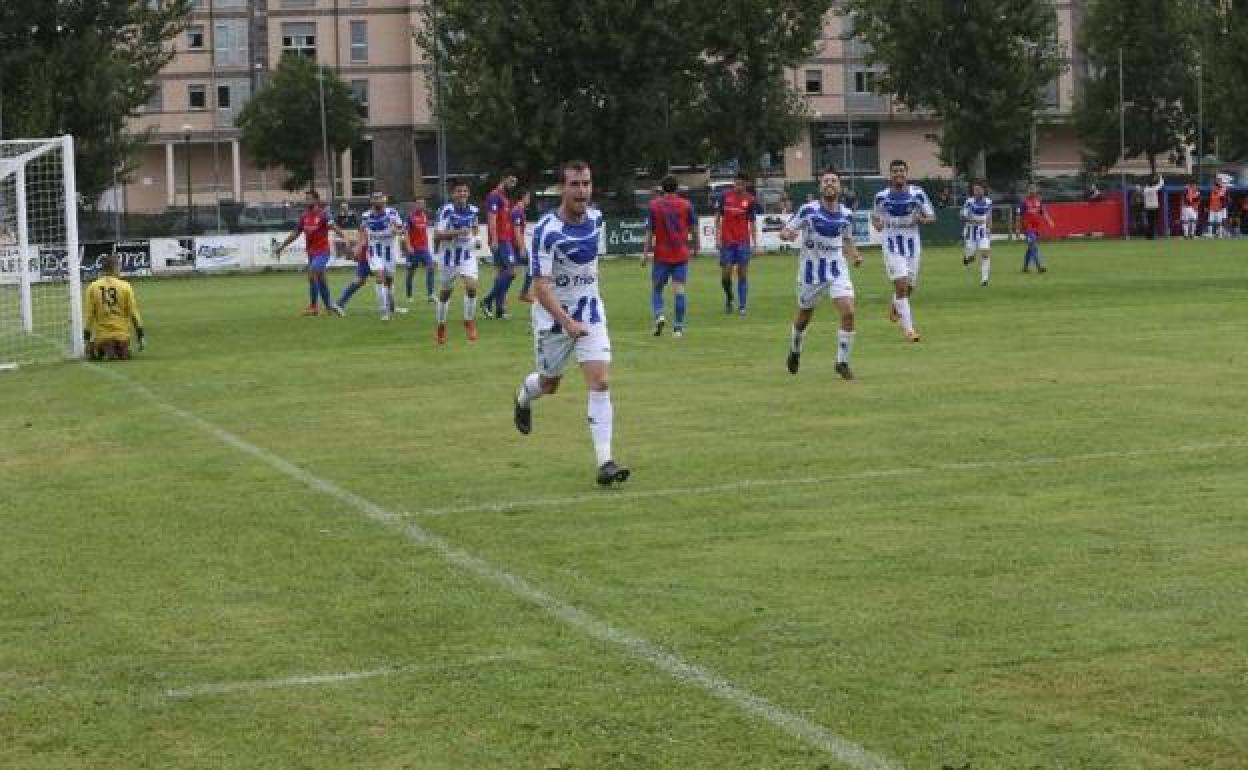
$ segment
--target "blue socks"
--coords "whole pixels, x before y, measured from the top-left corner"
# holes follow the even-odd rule
[[[347,286],[340,297],[338,303],[340,306],[345,307],[353,295],[362,285],[362,283],[357,282],[353,282]]]
[[[664,309],[663,288],[662,284],[652,285],[651,305],[653,317],[656,319],[663,314]]]
[[[674,305],[675,311],[674,328],[679,329],[683,328],[685,322],[687,306],[686,294],[679,293],[674,296]]]
[[[748,279],[739,277],[737,283],[737,295],[738,307],[742,309],[746,308],[747,304],[749,286]]]
[[[432,296],[434,292],[434,280],[435,272],[432,267],[426,267],[426,292],[428,296]]]
[[[316,278],[308,282],[309,305],[314,306],[318,304],[318,291]]]
[[[408,268],[405,278],[405,283],[406,297],[410,300],[412,296],[414,273],[414,268]]]
[[[320,297],[325,307],[330,309],[333,305],[327,280],[326,275],[322,274],[318,277],[318,289]]]

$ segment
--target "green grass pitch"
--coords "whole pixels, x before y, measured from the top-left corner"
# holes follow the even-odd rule
[[[750,317],[723,316],[716,265],[704,257],[693,264],[687,337],[650,336],[647,276],[630,259],[603,267],[612,342],[616,453],[635,473],[622,489],[596,489],[580,374],[534,408],[534,434],[522,438],[511,426],[511,395],[533,356],[525,308],[514,321],[482,321],[480,343],[464,341],[457,290],[449,346],[433,346],[431,308],[422,301],[386,326],[377,319],[371,287],[359,292],[346,319],[296,317],[306,294],[300,275],[263,275],[138,282],[151,348],[129,364],[32,366],[0,375],[0,766],[17,770],[253,768],[405,770],[574,769],[771,770],[855,767],[771,717],[789,715],[904,768],[1193,768],[1227,770],[1248,765],[1248,577],[1248,431],[1244,431],[1248,250],[1241,241],[1046,244],[1050,273],[1021,275],[1021,245],[1000,243],[989,289],[952,249],[928,249],[914,309],[923,342],[908,346],[885,317],[886,285],[877,250],[854,275],[860,305],[852,384],[834,376],[835,311],[819,308],[798,377],[783,369],[793,303],[794,256],[765,256],[754,261]],[[716,691],[651,664],[642,641],[716,675],[736,689]],[[464,566],[467,556],[547,597],[541,600]],[[592,620],[629,637],[622,645],[585,631]],[[399,531],[407,523],[442,539],[429,548]],[[286,472],[228,442],[228,433],[257,448]],[[749,695],[767,699],[762,711],[742,707]]]

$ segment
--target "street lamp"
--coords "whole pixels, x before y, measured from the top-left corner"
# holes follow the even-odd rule
[[[1120,185],[1123,204],[1123,231],[1124,239],[1130,239],[1130,199],[1126,184],[1125,161],[1125,114],[1126,106],[1124,92],[1124,80],[1123,49],[1120,44],[1117,50],[1118,66],[1120,142],[1120,155],[1119,159],[1120,173]]]
[[[191,175],[191,146],[192,126],[189,124],[183,124],[182,129],[186,158],[187,209],[187,236],[193,235],[193,217],[192,198]]]

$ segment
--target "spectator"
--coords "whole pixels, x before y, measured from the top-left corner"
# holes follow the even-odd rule
[[[1143,204],[1147,229],[1146,236],[1150,240],[1155,239],[1160,210],[1160,194],[1164,184],[1164,179],[1158,174],[1154,174],[1148,184],[1144,185],[1142,189]]]
[[[1104,199],[1103,193],[1099,189],[1098,185],[1094,182],[1092,182],[1087,191],[1087,202],[1098,202]]]

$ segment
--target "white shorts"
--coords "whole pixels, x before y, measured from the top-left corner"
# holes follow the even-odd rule
[[[974,254],[978,251],[989,251],[991,248],[991,235],[985,226],[981,225],[967,225],[964,230],[964,247],[966,255],[970,256]]]
[[[1198,213],[1196,209],[1192,207],[1184,206],[1181,210],[1181,222],[1194,222],[1198,221]]]
[[[833,300],[848,298],[853,299],[855,295],[852,281],[848,274],[843,274],[830,281],[819,283],[808,283],[799,280],[797,284],[797,303],[799,308],[805,310],[813,309],[825,298]]]
[[[918,235],[895,234],[891,235],[885,234],[883,241],[883,254],[886,272],[890,281],[894,281],[908,277],[912,285],[917,283],[921,260],[921,243]]]
[[[470,279],[474,281],[478,279],[478,264],[476,259],[470,258],[464,260],[458,265],[449,266],[438,263],[438,273],[440,285],[443,290],[448,290],[452,289],[457,278]]]
[[[549,378],[560,377],[574,354],[577,362],[598,361],[610,362],[611,358],[610,342],[606,323],[588,324],[589,334],[574,340],[562,331],[556,332],[541,330],[534,330],[536,368],[540,375]]]
[[[1225,209],[1220,211],[1210,211],[1208,220],[1210,224],[1221,224],[1225,222],[1227,213]]]
[[[375,255],[370,252],[368,261],[370,270],[377,275],[383,274],[393,276],[395,272],[395,263],[392,257],[388,258],[384,256]]]

